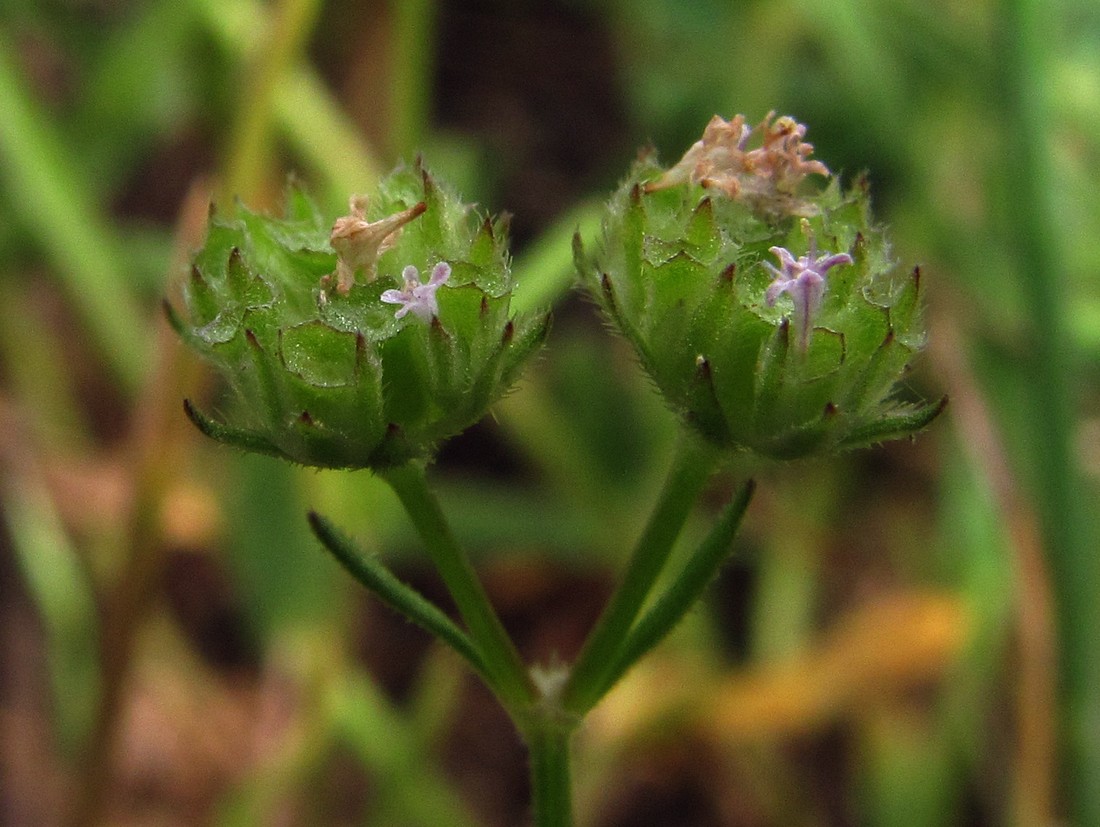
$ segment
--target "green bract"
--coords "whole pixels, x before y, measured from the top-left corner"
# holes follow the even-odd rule
[[[516,378],[525,360],[542,342],[544,318],[512,318],[508,309],[513,286],[502,224],[483,219],[419,166],[395,170],[369,199],[353,198],[351,215],[330,226],[305,194],[293,187],[288,193],[284,218],[272,218],[238,207],[235,218],[212,217],[205,246],[196,255],[185,294],[186,314],[168,313],[185,342],[215,364],[239,398],[226,422],[214,421],[188,404],[188,413],[204,433],[226,442],[307,465],[338,468],[384,468],[431,457],[437,443],[475,423]]]
[[[872,223],[864,181],[847,193],[819,162],[807,160],[810,145],[800,142],[806,128],[787,118],[769,126],[770,115],[758,129],[766,132],[761,149],[747,149],[750,133],[740,116],[731,123],[715,118],[704,136],[675,167],[665,171],[652,157],[641,159],[608,204],[601,243],[589,253],[576,244],[576,260],[584,282],[636,350],[643,365],[669,404],[697,432],[719,446],[785,459],[855,447],[912,433],[932,420],[944,403],[914,406],[894,399],[895,386],[923,342],[919,271],[896,274],[882,230]],[[810,173],[829,178],[826,186],[815,189],[803,178]]]

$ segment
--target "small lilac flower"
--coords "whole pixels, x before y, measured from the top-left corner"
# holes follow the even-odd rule
[[[385,303],[402,305],[395,313],[395,318],[400,319],[410,312],[426,322],[438,314],[438,306],[435,294],[439,287],[449,279],[452,267],[446,262],[441,261],[435,265],[427,283],[421,283],[418,269],[410,264],[403,269],[404,289],[400,290],[392,289],[384,291],[380,298]]]
[[[765,296],[766,304],[770,307],[774,306],[780,295],[787,292],[794,302],[794,324],[799,337],[800,347],[803,352],[807,349],[814,315],[820,308],[826,287],[825,278],[828,270],[835,266],[854,263],[851,255],[844,253],[834,254],[818,259],[815,239],[811,234],[809,249],[806,255],[796,259],[790,251],[782,247],[774,246],[768,250],[780,260],[782,270],[767,262],[763,262],[775,275],[775,280],[768,286]]]

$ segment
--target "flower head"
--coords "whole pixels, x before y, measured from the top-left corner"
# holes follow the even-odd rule
[[[425,211],[427,205],[420,201],[412,207],[373,222],[366,221],[366,216],[369,200],[367,196],[358,195],[350,197],[349,206],[350,215],[338,218],[333,225],[330,237],[331,246],[337,252],[336,291],[342,295],[347,295],[355,281],[355,273],[362,266],[366,281],[373,281],[377,275],[377,262],[380,255],[395,246],[402,228]]]
[[[716,114],[705,128],[702,138],[690,147],[681,160],[656,180],[646,184],[646,191],[651,192],[690,182],[718,192],[729,198],[744,201],[765,214],[812,215],[812,205],[797,197],[797,188],[808,174],[830,175],[829,170],[820,161],[808,160],[813,151],[812,144],[804,142],[806,127],[787,115],[774,120],[774,112],[770,112],[755,128],[746,125],[744,116],[739,114],[728,122]],[[749,139],[759,135],[762,139],[761,146],[748,150]]]
[[[574,255],[582,280],[635,350],[644,369],[684,424],[714,445],[781,461],[854,448],[913,433],[935,418],[943,403],[919,405],[897,397],[895,387],[924,343],[919,272],[906,277],[895,272],[885,231],[873,222],[866,182],[846,191],[811,154],[803,124],[770,115],[754,129],[747,129],[744,117],[713,118],[700,138],[671,169],[662,168],[653,152],[642,156],[610,200],[598,244],[587,247],[576,237]],[[824,183],[806,179],[810,174],[826,176]]]
[[[503,224],[481,216],[417,161],[380,180],[370,202],[372,221],[366,221],[366,198],[352,199],[352,214],[333,225],[300,189],[289,188],[283,217],[255,213],[240,204],[232,221],[213,215],[204,247],[196,253],[180,311],[168,307],[168,317],[186,343],[218,368],[239,404],[226,406],[224,418],[213,419],[191,405],[187,413],[204,433],[228,444],[316,467],[385,469],[411,461],[430,460],[439,444],[477,422],[517,377],[526,360],[540,344],[546,328],[542,315],[519,316],[510,305],[514,285]],[[366,267],[374,282],[354,285],[354,268]],[[346,276],[347,293],[338,288],[334,272]],[[445,282],[449,290],[441,302],[437,291]]]
[[[825,278],[828,270],[835,266],[854,263],[852,256],[844,252],[817,258],[816,238],[811,233],[809,249],[806,255],[796,259],[790,251],[783,247],[773,246],[768,250],[780,260],[782,270],[767,262],[763,263],[775,276],[775,280],[768,286],[765,296],[766,305],[774,306],[780,295],[786,292],[794,302],[794,322],[799,338],[800,346],[803,351],[807,349],[815,315],[820,308],[826,288]]]
[[[389,289],[383,292],[380,298],[385,303],[402,305],[395,313],[395,318],[399,319],[411,312],[419,318],[425,321],[438,314],[438,305],[435,293],[439,287],[449,279],[451,272],[450,264],[441,261],[435,265],[427,283],[421,283],[418,269],[411,264],[403,268],[404,290]]]

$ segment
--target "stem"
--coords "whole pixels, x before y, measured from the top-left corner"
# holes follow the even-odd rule
[[[137,409],[139,413],[129,437],[132,460],[129,468],[133,497],[120,546],[124,561],[120,573],[104,599],[100,631],[101,685],[96,716],[81,765],[71,824],[94,825],[101,823],[106,808],[119,733],[119,720],[124,710],[125,695],[141,628],[154,599],[166,558],[161,516],[164,502],[192,431],[178,412],[178,400],[186,386],[194,384],[197,362],[187,360],[166,323],[157,327],[156,362]],[[192,244],[194,232],[183,226],[179,238]]]
[[[573,823],[569,758],[569,746],[570,732],[551,725],[535,729],[528,737],[528,745],[530,756],[530,773],[535,827],[571,827]]]
[[[512,642],[505,631],[467,557],[456,541],[437,501],[427,484],[424,468],[415,462],[379,473],[394,490],[406,510],[452,597],[475,645],[483,658],[490,684],[514,719],[519,720],[521,712],[535,700],[535,690]]]
[[[658,502],[637,545],[625,574],[580,654],[563,695],[563,708],[573,714],[585,714],[604,694],[608,676],[613,670],[623,643],[662,569],[681,530],[703,486],[709,478],[717,459],[717,452],[692,435],[684,434]]]

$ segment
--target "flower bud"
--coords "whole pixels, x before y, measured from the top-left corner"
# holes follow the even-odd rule
[[[380,469],[431,456],[438,442],[472,425],[506,391],[543,338],[545,318],[513,318],[508,310],[513,285],[502,222],[482,218],[418,165],[391,173],[371,197],[352,197],[350,213],[330,227],[304,192],[290,188],[284,218],[265,217],[240,206],[234,218],[213,216],[205,245],[195,257],[181,315],[169,308],[169,317],[184,340],[217,367],[240,402],[225,422],[214,421],[187,403],[188,413],[204,433],[231,444],[313,466]]]
[[[912,433],[927,424],[943,408],[943,402],[916,406],[896,400],[894,388],[923,344],[919,271],[896,273],[882,229],[872,222],[864,180],[846,193],[822,163],[808,159],[813,147],[803,141],[805,127],[791,119],[769,117],[750,130],[741,115],[728,122],[716,116],[678,164],[665,171],[651,156],[641,158],[610,201],[599,246],[587,253],[576,239],[576,261],[583,281],[634,348],[660,392],[687,424],[718,446],[752,451],[768,458],[787,459],[856,447]]]

